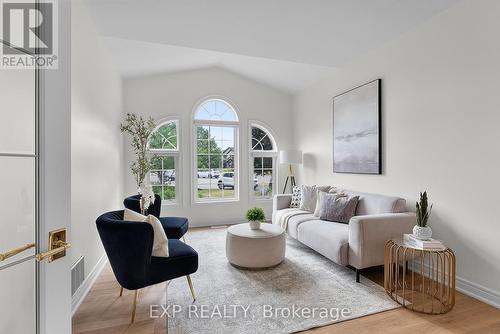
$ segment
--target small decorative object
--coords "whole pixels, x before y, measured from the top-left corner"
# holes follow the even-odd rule
[[[428,206],[428,201],[427,192],[425,191],[422,193],[420,193],[420,201],[416,203],[416,224],[413,229],[413,236],[418,239],[423,240],[427,240],[431,238],[432,234],[432,229],[428,225],[428,220],[431,213],[433,205]]]
[[[249,209],[246,214],[246,219],[248,220],[250,225],[250,229],[255,230],[260,229],[261,222],[265,221],[265,215],[263,209],[255,207],[250,209]]]
[[[141,196],[140,204],[141,212],[144,215],[146,211],[149,207],[152,203],[153,205],[155,200],[155,195],[153,191],[152,186],[149,184],[143,183],[139,188],[139,193]]]
[[[290,182],[291,189],[296,186],[295,176],[292,169],[292,165],[297,165],[302,164],[303,158],[302,151],[298,150],[283,150],[279,152],[279,160],[281,164],[288,164],[288,173],[283,190],[283,193],[285,193],[287,188],[288,182]]]
[[[333,171],[339,173],[381,174],[381,78],[352,89],[333,98],[333,135],[334,139],[333,148]]]

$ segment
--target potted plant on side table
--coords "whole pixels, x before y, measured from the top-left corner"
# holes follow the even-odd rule
[[[425,191],[422,193],[420,193],[420,200],[416,204],[416,224],[413,229],[413,236],[418,239],[423,240],[429,240],[432,235],[432,229],[428,225],[428,220],[432,210],[433,205],[428,206],[428,199],[427,192]]]
[[[265,215],[263,209],[255,207],[250,209],[249,209],[246,214],[246,219],[249,221],[250,229],[255,230],[256,230],[260,229],[261,223],[265,221]]]

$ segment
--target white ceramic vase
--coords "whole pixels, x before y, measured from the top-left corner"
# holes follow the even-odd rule
[[[423,240],[427,240],[431,238],[432,236],[432,229],[428,226],[423,227],[416,225],[415,225],[413,229],[413,236],[418,239]]]
[[[249,221],[250,229],[252,230],[256,230],[260,229],[261,223],[262,222],[256,221]]]

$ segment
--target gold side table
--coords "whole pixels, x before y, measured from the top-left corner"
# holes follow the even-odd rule
[[[384,282],[384,287],[389,296],[395,301],[404,307],[417,312],[429,314],[441,314],[449,312],[455,305],[455,280],[456,260],[453,251],[449,248],[442,250],[425,250],[406,245],[400,238],[387,241],[385,245]]]

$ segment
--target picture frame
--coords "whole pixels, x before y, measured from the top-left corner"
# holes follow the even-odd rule
[[[382,97],[381,96],[381,79],[377,79],[351,89],[338,95],[333,98],[333,173],[374,174],[378,175],[382,174],[382,141],[381,110]]]

